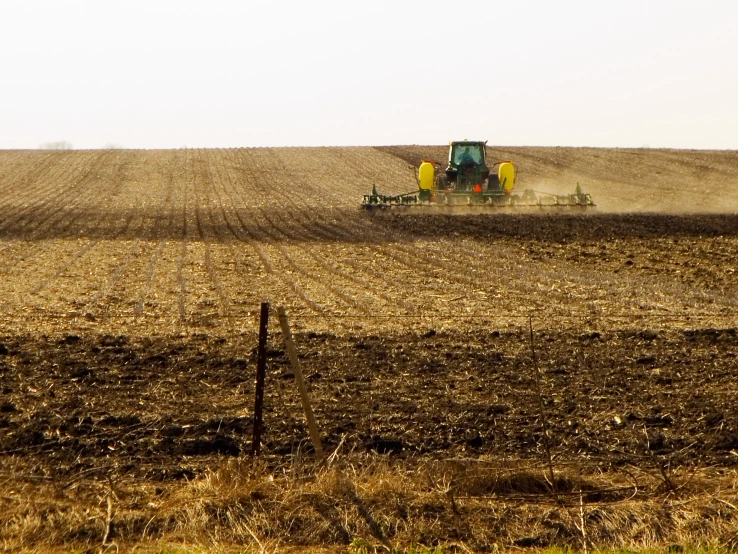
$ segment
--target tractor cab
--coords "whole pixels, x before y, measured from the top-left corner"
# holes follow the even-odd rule
[[[450,143],[448,166],[445,173],[450,187],[460,191],[470,191],[478,187],[480,191],[486,186],[490,171],[486,163],[486,142],[474,141],[458,141]]]

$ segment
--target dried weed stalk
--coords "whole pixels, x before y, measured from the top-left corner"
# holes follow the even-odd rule
[[[562,464],[557,471],[557,499],[552,499],[548,481],[523,462],[483,460],[403,460],[385,456],[357,455],[335,459],[330,467],[307,464],[296,469],[293,464],[277,465],[246,459],[234,459],[188,482],[152,483],[117,480],[114,495],[105,481],[77,481],[73,487],[42,480],[5,479],[0,490],[0,538],[7,549],[27,548],[33,550],[146,548],[169,544],[215,546],[224,550],[235,544],[255,552],[274,552],[292,544],[316,549],[346,546],[359,539],[383,551],[407,545],[453,544],[474,551],[528,544],[583,548],[622,546],[664,546],[670,544],[701,544],[730,541],[738,524],[738,491],[733,485],[734,476],[705,472],[676,501],[664,496],[658,487],[639,488],[635,497],[631,477],[620,471],[601,472],[597,467],[582,467],[581,472]]]
[[[557,494],[556,479],[548,427],[549,427],[547,412],[546,413],[543,395],[543,377],[540,368],[538,364],[535,346],[533,326],[533,316],[529,315],[530,345],[535,374],[536,392],[538,409],[542,424],[544,453],[545,452],[551,490],[557,500],[558,500]]]

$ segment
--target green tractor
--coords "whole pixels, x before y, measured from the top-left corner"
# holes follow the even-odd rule
[[[393,196],[379,195],[375,186],[371,194],[365,195],[362,207],[369,210],[396,206],[423,205],[434,206],[474,205],[495,207],[514,206],[577,206],[581,207],[594,206],[591,196],[582,192],[578,184],[574,194],[558,195],[530,190],[525,190],[522,194],[512,194],[516,176],[516,169],[511,161],[500,161],[488,166],[486,158],[486,141],[465,141],[450,142],[448,162],[445,172],[440,172],[440,163],[423,160],[415,175],[418,187],[417,191]]]
[[[439,201],[445,204],[480,204],[489,203],[498,197],[502,197],[513,188],[515,176],[515,169],[511,162],[498,162],[502,171],[492,172],[486,161],[486,142],[474,141],[456,141],[450,143],[448,163],[444,173],[438,173],[434,178],[434,186],[429,189],[427,185],[427,179],[420,178],[430,170],[422,164],[418,181],[421,200],[432,201],[435,193],[435,200]],[[503,187],[501,178],[505,182]]]
[[[463,191],[472,190],[477,185],[481,185],[489,179],[490,171],[486,163],[486,151],[484,143],[463,141],[465,142],[452,142],[450,145],[448,165],[445,171],[445,180],[441,179],[444,183],[453,185],[456,190]]]

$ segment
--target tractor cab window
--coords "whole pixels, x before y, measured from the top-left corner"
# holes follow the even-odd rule
[[[458,166],[465,163],[473,163],[478,165],[482,163],[483,159],[482,145],[476,144],[461,144],[454,147],[452,163],[453,165]]]

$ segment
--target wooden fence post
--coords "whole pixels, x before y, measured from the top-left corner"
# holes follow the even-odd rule
[[[263,423],[263,406],[266,363],[266,353],[268,326],[269,306],[268,301],[261,304],[258,345],[257,350],[257,366],[256,381],[255,400],[252,447],[251,454],[254,457],[260,453],[261,438]]]
[[[281,328],[284,338],[288,354],[297,383],[303,407],[307,420],[310,437],[315,449],[316,456],[321,459],[324,457],[321,441],[316,421],[312,410],[311,405],[297,353],[294,343],[286,312],[283,307],[278,307],[278,316]]]

